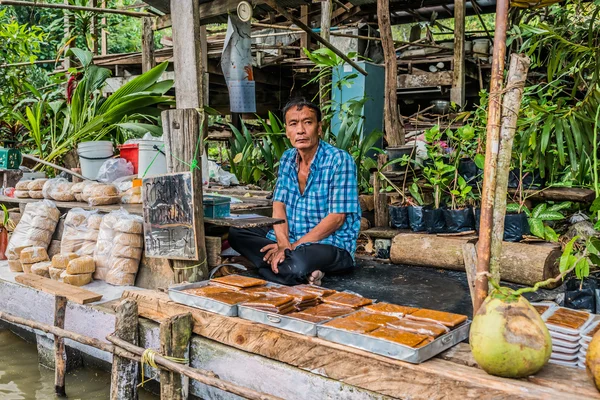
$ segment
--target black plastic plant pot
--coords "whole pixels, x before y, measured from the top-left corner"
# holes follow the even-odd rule
[[[479,208],[475,208],[473,209],[474,219],[474,226],[477,233],[479,233],[480,223],[481,209]]]
[[[564,302],[564,307],[575,309],[587,310],[592,313],[596,313],[600,305],[596,301],[596,294],[598,287],[597,281],[592,276],[582,281],[575,278],[571,278],[566,282]]]
[[[522,240],[524,235],[530,235],[530,230],[526,213],[519,213],[517,214],[505,214],[504,235],[503,240],[510,242],[518,242]]]
[[[437,209],[427,208],[423,208],[423,217],[425,229],[428,233],[442,233],[446,232],[446,226],[443,209],[439,208]]]
[[[474,188],[478,186],[478,182],[481,187],[483,176],[483,170],[477,167],[475,163],[472,159],[464,158],[459,161],[458,173],[467,183],[467,184]]]
[[[404,155],[408,155],[411,159],[415,159],[416,148],[414,142],[413,144],[400,146],[396,147],[387,147],[385,150],[389,160],[390,161],[403,157]],[[404,167],[399,163],[394,163],[389,166],[391,171],[399,172],[404,170]]]
[[[410,229],[415,232],[421,232],[426,230],[423,217],[423,211],[424,207],[420,206],[408,206],[408,211],[407,209],[408,214]]]
[[[524,190],[531,189],[539,189],[544,187],[544,179],[540,175],[538,170],[531,172],[523,172],[523,180],[522,184]],[[519,186],[520,175],[521,173],[519,168],[515,168],[509,172],[508,188],[518,188]]]
[[[449,233],[456,233],[470,231],[474,230],[474,216],[473,211],[471,207],[466,208],[457,210],[445,209],[443,211],[443,215],[445,220],[446,230]]]
[[[408,208],[410,207],[404,206],[394,206],[390,205],[389,209],[390,227],[398,229],[409,229],[410,225],[409,220],[409,215]]]

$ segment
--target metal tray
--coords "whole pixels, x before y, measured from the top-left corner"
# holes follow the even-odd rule
[[[425,346],[417,349],[406,346],[382,339],[363,334],[349,332],[341,329],[320,325],[317,326],[317,334],[320,338],[345,345],[365,350],[370,352],[399,360],[417,364],[421,363],[429,359],[468,338],[471,322],[472,321],[468,320],[450,332],[437,338],[432,342]]]
[[[238,305],[238,315],[240,318],[279,328],[309,336],[317,336],[317,327],[320,323],[318,324],[284,315],[277,314],[264,311],[242,305]]]
[[[227,316],[238,316],[238,303],[233,305],[214,300],[209,298],[197,296],[190,293],[183,292],[183,290],[204,287],[209,285],[209,281],[201,281],[203,282],[190,283],[174,285],[170,286],[168,290],[170,299],[178,303],[183,304],[222,315]],[[281,285],[273,284],[267,284],[268,287],[278,287]]]

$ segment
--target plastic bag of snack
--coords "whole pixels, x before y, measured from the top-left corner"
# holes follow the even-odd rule
[[[139,216],[131,214],[122,209],[110,213],[104,216],[100,225],[94,256],[94,260],[96,264],[96,270],[94,274],[94,279],[105,280],[112,285],[133,285],[143,250],[143,219]]]
[[[55,178],[47,180],[43,187],[42,191],[44,198],[59,201],[74,201],[75,199],[71,189],[74,184],[70,182],[63,178]]]
[[[57,224],[60,217],[60,212],[52,201],[46,200],[27,204],[20,220],[12,234],[8,244],[6,253],[9,258],[14,259],[19,257],[18,251],[30,246],[39,246],[47,249]]]
[[[97,238],[99,233],[99,221],[101,221],[101,217],[98,211],[94,210],[86,210],[79,208],[74,208],[69,211],[65,217],[64,228],[61,244],[61,254],[71,253],[75,253],[81,256],[89,256],[93,255],[96,245]]]
[[[91,206],[117,204],[121,202],[120,192],[117,186],[112,184],[105,184],[95,183],[84,187],[81,196],[82,201],[86,201]]]

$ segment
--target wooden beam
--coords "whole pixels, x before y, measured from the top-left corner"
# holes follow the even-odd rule
[[[196,109],[177,109],[164,111],[161,115],[164,134],[166,160],[168,172],[183,172],[191,170],[193,177],[195,234],[198,253],[198,261],[172,261],[175,272],[175,277],[177,284],[185,281],[192,282],[208,279],[208,272],[205,242],[201,161],[200,157],[202,153],[202,132],[200,128],[206,115]],[[195,169],[190,167],[195,159],[198,165]]]
[[[307,26],[309,25],[309,5],[300,6],[300,11],[301,15],[300,17],[300,21]],[[310,51],[310,39],[308,33],[302,33],[300,41],[300,46]],[[306,54],[301,50],[300,55],[301,58],[307,58]]]
[[[188,360],[181,365],[189,365],[189,348],[192,332],[193,319],[190,313],[172,316],[160,324],[160,333],[161,353],[166,356]],[[187,376],[166,370],[161,370],[160,375],[161,398],[176,400],[187,400],[189,393],[189,379]]]
[[[42,3],[23,1],[0,0],[0,5],[11,6],[20,6],[38,8],[63,9],[65,10],[93,12],[103,14],[115,14],[141,18],[144,17],[152,17],[153,14],[144,12],[140,12],[120,10],[116,9],[102,8],[79,6],[70,5],[69,3],[61,4]]]
[[[102,27],[101,32],[101,55],[107,55],[108,53],[108,43],[107,36],[108,32],[105,28],[107,25],[107,20],[105,15],[102,16],[101,23]],[[105,9],[106,7],[106,0],[103,0],[101,4],[101,8]]]
[[[387,198],[386,192],[380,193],[381,186],[381,179],[378,172],[381,171],[383,166],[387,161],[387,155],[383,154],[379,154],[377,159],[378,163],[378,171],[374,172],[373,180],[374,200],[374,209],[375,227],[389,227],[389,210]]]
[[[92,52],[94,55],[98,55],[99,48],[98,43],[98,19],[96,14],[94,14],[91,20],[90,32],[92,35],[93,41],[93,45]],[[98,0],[90,0],[89,3],[90,7],[95,8],[97,8],[98,2]]]
[[[312,38],[324,45],[349,64],[353,67],[359,72],[364,75],[368,75],[366,71],[361,67],[353,61],[347,57],[347,55],[342,52],[334,46],[328,41],[324,40],[321,36],[318,35],[309,27],[297,18],[288,12],[285,8],[280,6],[275,0],[265,0],[268,5],[272,8],[277,11],[287,19],[295,24],[306,32]]]
[[[146,72],[152,69],[156,64],[155,60],[154,43],[154,32],[152,28],[153,24],[153,18],[145,17],[142,20],[142,72]]]
[[[111,400],[133,400],[137,399],[137,391],[138,363],[117,355],[113,355],[110,397]],[[138,334],[138,306],[135,300],[129,298],[121,301],[116,308],[116,318],[114,335],[127,342],[137,346],[139,341]]]
[[[435,73],[411,74],[404,74],[398,75],[397,84],[397,88],[417,88],[441,86],[448,86],[452,85],[453,79],[453,75],[452,71],[440,71]]]
[[[306,336],[234,317],[227,317],[179,304],[170,300],[168,294],[150,290],[137,290],[123,292],[123,297],[138,300],[140,316],[159,322],[169,316],[190,312],[194,320],[194,333],[230,347],[275,360],[327,378],[375,392],[380,395],[418,400],[423,399],[464,398],[526,398],[530,399],[551,398],[567,398],[571,399],[599,398],[592,381],[575,369],[550,364],[535,376],[524,379],[510,379],[491,376],[475,366],[475,362],[449,361],[437,357],[418,365],[399,361],[317,338]],[[470,355],[468,344],[458,344],[458,348]]]
[[[465,24],[466,2],[465,0],[454,0],[454,18],[455,22],[454,33],[454,50],[453,73],[453,81],[450,93],[450,100],[456,104],[459,108],[463,108],[466,100],[465,95]]]
[[[55,392],[58,396],[65,397],[66,395],[65,386],[66,364],[66,353],[64,343],[64,338],[56,335],[54,337],[55,372]],[[61,329],[64,329],[67,301],[66,297],[60,296],[55,296],[54,326]]]
[[[156,18],[155,20],[155,24],[153,28],[155,30],[160,30],[172,27],[172,25],[171,14],[166,14],[164,15]]]
[[[377,0],[377,14],[380,33],[384,55],[385,75],[385,84],[384,117],[384,128],[386,141],[390,147],[404,145],[405,141],[405,133],[401,118],[397,100],[397,82],[398,76],[396,54],[390,22],[389,0]]]

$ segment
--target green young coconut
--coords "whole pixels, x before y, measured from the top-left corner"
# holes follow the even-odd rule
[[[470,344],[473,356],[481,368],[491,375],[512,378],[519,378],[528,376],[536,373],[550,360],[552,349],[551,337],[545,324],[538,313],[525,298],[506,288],[502,288],[491,292],[473,318],[470,333]]]
[[[596,332],[593,337],[589,345],[588,350],[586,356],[586,365],[588,373],[593,379],[595,385],[598,390],[600,390],[600,332]]]

